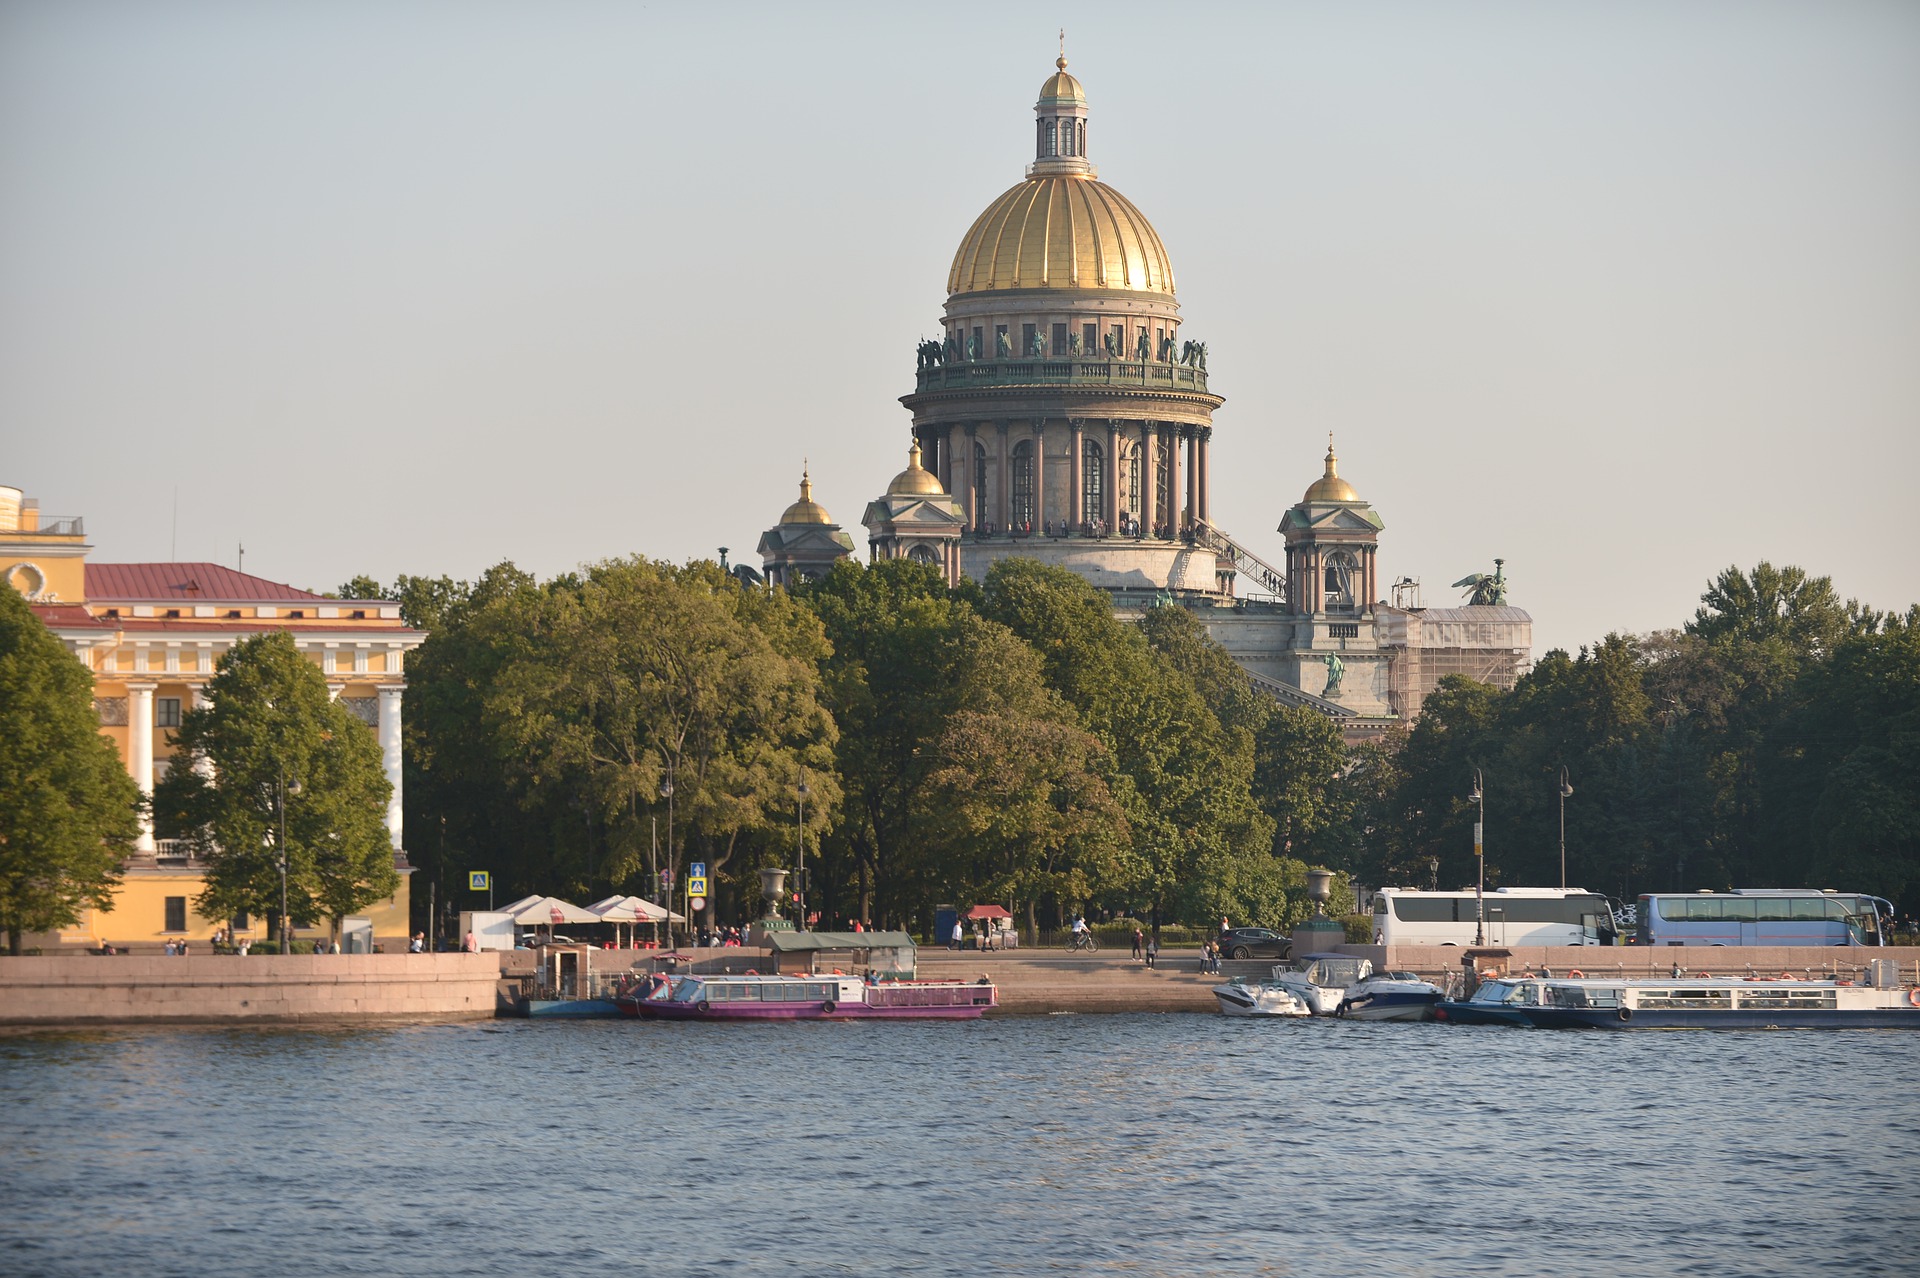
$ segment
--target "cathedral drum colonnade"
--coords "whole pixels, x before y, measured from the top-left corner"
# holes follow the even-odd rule
[[[952,263],[940,339],[922,343],[915,391],[905,397],[922,463],[950,497],[967,540],[961,570],[978,579],[999,557],[1071,558],[1073,568],[1108,588],[1216,592],[1221,567],[1215,552],[1195,543],[1196,527],[1210,520],[1208,466],[1213,411],[1224,401],[1209,391],[1203,346],[1183,338],[1171,262],[1158,233],[1130,200],[1100,181],[1088,155],[1088,103],[1062,57],[1036,102],[1035,151],[1024,180],[995,199],[966,232]]]

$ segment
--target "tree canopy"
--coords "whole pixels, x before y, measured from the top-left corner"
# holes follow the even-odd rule
[[[143,797],[122,763],[112,742],[101,735],[92,699],[92,677],[11,588],[0,588],[0,927],[6,930],[9,953],[19,954],[24,934],[75,925],[83,908],[109,909],[120,863],[137,839]]]

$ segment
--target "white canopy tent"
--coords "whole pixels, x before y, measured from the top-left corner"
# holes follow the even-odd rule
[[[517,926],[554,926],[573,923],[590,924],[602,922],[600,917],[580,907],[554,897],[536,896],[515,903],[505,911]]]
[[[657,923],[663,921],[685,924],[685,917],[639,897],[615,895],[585,907],[602,922],[630,924],[629,941],[633,939],[634,930],[640,923]]]

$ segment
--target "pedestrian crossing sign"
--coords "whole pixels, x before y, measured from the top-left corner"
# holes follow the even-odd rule
[[[476,871],[469,873],[469,887],[471,891],[479,892],[489,890],[490,884],[490,872]]]

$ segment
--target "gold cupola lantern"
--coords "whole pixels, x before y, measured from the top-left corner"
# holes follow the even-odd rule
[[[1336,456],[1330,431],[1328,448],[1325,458],[1325,471],[1322,477],[1310,486],[1303,497],[1303,504],[1322,502],[1356,502],[1361,500],[1352,485],[1338,475]]]
[[[826,510],[812,499],[810,476],[803,464],[803,476],[800,482],[800,499],[788,507],[781,517],[780,525],[801,525],[805,524],[828,525],[833,522]]]
[[[920,444],[916,438],[909,451],[909,466],[893,478],[887,489],[888,495],[944,495],[945,490],[936,476],[922,467],[921,459],[922,455]]]

